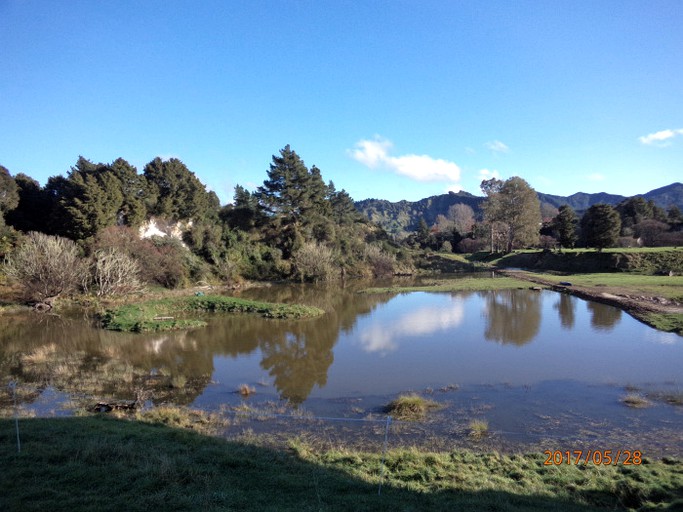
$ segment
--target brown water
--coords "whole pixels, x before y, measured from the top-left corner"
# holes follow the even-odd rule
[[[263,300],[311,304],[328,312],[320,318],[298,321],[267,320],[256,316],[208,316],[209,327],[189,331],[146,335],[114,333],[97,329],[92,319],[31,314],[0,319],[0,374],[3,384],[0,405],[10,406],[9,381],[17,382],[22,407],[39,415],[63,414],[104,401],[142,397],[150,403],[177,403],[218,412],[242,404],[283,413],[295,406],[315,415],[355,418],[380,418],[382,405],[402,391],[415,390],[448,406],[434,415],[431,430],[456,442],[470,418],[485,418],[507,443],[564,438],[595,442],[640,443],[662,453],[683,453],[683,407],[666,403],[666,398],[683,394],[683,337],[653,330],[615,308],[548,291],[522,290],[468,293],[414,293],[394,295],[367,295],[355,293],[360,284],[347,288],[291,285],[249,290],[242,296]],[[631,410],[619,400],[633,390],[651,398],[651,407]],[[244,383],[257,391],[247,399],[235,392]]]

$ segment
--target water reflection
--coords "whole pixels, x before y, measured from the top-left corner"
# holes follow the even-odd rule
[[[447,308],[439,307],[422,307],[404,314],[397,319],[393,319],[389,322],[376,321],[366,328],[361,330],[358,335],[360,343],[364,352],[386,354],[398,349],[398,339],[422,336],[455,328],[461,324],[465,317],[464,312],[465,294],[450,296],[451,302]]]
[[[592,312],[591,324],[595,329],[608,331],[613,329],[618,324],[621,319],[622,310],[615,307],[607,306],[594,302],[588,302],[588,309]]]
[[[505,290],[497,292],[485,294],[486,300],[486,320],[487,324],[484,333],[485,339],[506,344],[510,343],[520,346],[524,345],[532,341],[538,333],[541,320],[541,308],[540,293],[523,290]]]
[[[567,293],[560,293],[558,300],[553,307],[558,311],[561,325],[563,329],[570,330],[574,327],[575,319],[575,299]]]
[[[22,400],[28,404],[49,387],[70,395],[131,399],[141,392],[156,402],[187,404],[214,392],[217,400],[240,399],[233,394],[239,384],[262,382],[273,385],[269,391],[297,405],[313,396],[347,396],[358,393],[392,392],[451,383],[482,382],[486,379],[526,383],[529,379],[559,378],[592,380],[597,375],[614,381],[669,378],[683,360],[683,346],[675,335],[663,335],[621,315],[621,310],[600,304],[585,302],[564,294],[518,290],[479,293],[379,295],[357,294],[354,287],[277,286],[243,292],[242,297],[315,305],[324,308],[327,314],[315,319],[296,321],[267,320],[255,315],[207,316],[208,327],[189,331],[146,335],[113,333],[97,329],[90,318],[33,314],[0,317],[0,382],[16,381],[31,385]],[[10,404],[7,386],[2,386],[0,403]]]

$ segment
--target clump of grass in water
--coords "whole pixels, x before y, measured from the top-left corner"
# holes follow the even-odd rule
[[[621,398],[622,403],[629,407],[634,408],[645,408],[650,406],[651,402],[641,395],[636,393],[630,393],[625,396]]]
[[[437,402],[426,399],[416,394],[410,394],[406,395],[402,395],[388,404],[385,408],[385,412],[397,419],[408,420],[419,420],[424,418],[427,412],[441,407]]]
[[[246,384],[241,384],[238,389],[238,393],[244,397],[247,397],[256,392],[255,388]]]
[[[489,432],[489,426],[487,420],[478,419],[470,421],[468,426],[469,436],[474,439],[481,439],[487,436]]]

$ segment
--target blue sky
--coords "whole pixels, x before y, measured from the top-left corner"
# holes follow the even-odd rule
[[[539,191],[560,195],[604,191],[632,196],[683,179],[683,2],[676,0],[629,1],[348,0],[182,1],[0,0],[0,162],[13,174],[24,172],[44,183],[50,175],[66,174],[80,155],[97,162],[110,162],[121,156],[141,169],[156,156],[179,158],[225,201],[230,201],[235,183],[253,188],[264,181],[272,155],[288,144],[310,165],[318,165],[324,177],[356,198],[415,199],[459,189],[478,194],[481,178],[521,176]]]

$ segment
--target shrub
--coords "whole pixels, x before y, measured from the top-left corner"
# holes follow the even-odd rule
[[[383,277],[393,275],[396,261],[395,256],[384,251],[376,245],[365,245],[363,253],[363,258],[369,265],[374,276],[377,277]]]
[[[74,242],[68,239],[36,232],[30,232],[22,244],[11,256],[6,258],[6,272],[9,277],[17,281],[24,289],[27,300],[45,301],[73,290],[82,280],[87,273],[87,267],[84,261],[80,256],[78,247]]]
[[[114,247],[107,250],[100,250],[95,253],[95,261],[93,265],[93,281],[96,287],[98,296],[120,295],[137,292],[143,288],[139,278],[140,272],[139,264],[132,258]]]
[[[335,260],[331,249],[326,246],[319,243],[311,242],[307,242],[294,252],[293,259],[297,276],[303,281],[323,281],[331,279],[335,272]]]

